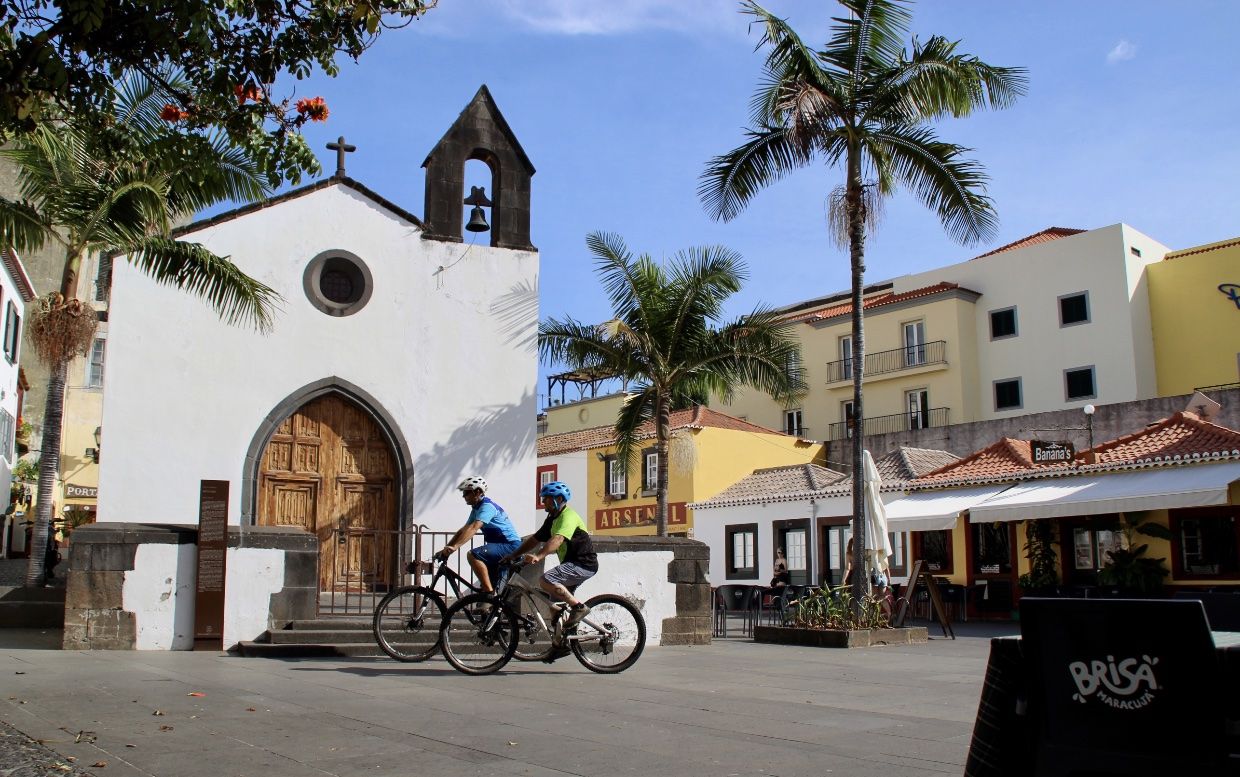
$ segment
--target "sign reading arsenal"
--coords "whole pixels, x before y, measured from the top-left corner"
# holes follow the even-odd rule
[[[1072,462],[1075,454],[1073,446],[1070,442],[1044,441],[1033,440],[1031,444],[1031,454],[1033,463]]]
[[[655,525],[657,504],[643,504],[621,507],[597,509],[594,513],[594,528],[598,531]],[[669,526],[687,524],[687,510],[685,502],[668,503],[667,522]]]

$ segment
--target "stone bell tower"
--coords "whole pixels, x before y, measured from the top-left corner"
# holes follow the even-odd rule
[[[428,155],[422,166],[426,171],[424,238],[443,241],[462,242],[462,224],[464,212],[464,171],[467,160],[480,160],[488,166],[492,176],[489,194],[492,205],[491,246],[518,250],[535,251],[530,239],[531,179],[535,170],[497,106],[487,87],[483,85],[453,124]]]

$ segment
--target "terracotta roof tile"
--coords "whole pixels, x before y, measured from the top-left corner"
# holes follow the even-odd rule
[[[874,308],[918,298],[931,296],[943,292],[961,288],[957,283],[941,282],[936,284],[900,293],[885,292],[863,299],[863,310],[869,311]],[[787,321],[802,322],[814,322],[851,314],[852,308],[851,300],[826,307],[807,311],[801,311],[787,317]]]
[[[1166,261],[1183,257],[1225,249],[1240,245],[1240,238],[1234,239],[1176,251],[1169,252],[1165,255],[1163,260]]]
[[[1098,465],[1170,462],[1207,458],[1240,457],[1240,432],[1202,420],[1192,412],[1184,411],[1155,423],[1138,432],[1097,445],[1093,450]],[[1077,453],[1078,463],[1085,463],[1085,453]]]
[[[699,405],[694,407],[671,412],[671,430],[714,428],[762,434],[783,436],[783,433]],[[537,439],[537,455],[544,456],[608,446],[615,444],[614,424],[544,436]],[[655,437],[654,423],[648,421],[640,429],[638,439],[648,439]]]
[[[1030,441],[1005,438],[956,462],[929,473],[910,484],[914,487],[954,486],[1103,472],[1211,461],[1240,459],[1240,431],[1201,420],[1196,414],[1184,411],[1150,425],[1142,430],[1095,446],[1092,450],[1096,461],[1090,462],[1090,451],[1078,451],[1073,462],[1036,464],[1031,460]]]
[[[761,469],[755,471],[710,499],[694,504],[694,509],[736,506],[748,504],[795,501],[815,497],[848,495],[852,489],[852,480],[849,475],[812,464],[803,464]],[[954,455],[945,451],[911,448],[900,448],[886,454],[875,461],[885,492],[903,490],[908,481],[932,468],[957,459]]]
[[[846,479],[843,473],[812,464],[800,464],[760,469],[756,470],[709,499],[699,503],[695,503],[695,507],[719,507],[766,502],[786,501],[797,496],[822,491]]]
[[[972,258],[978,259],[1004,252],[1053,241],[1062,238],[1082,233],[1087,230],[1057,227],[1051,227]]]

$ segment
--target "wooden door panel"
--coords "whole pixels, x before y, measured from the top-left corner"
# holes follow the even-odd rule
[[[322,590],[359,585],[366,588],[395,581],[394,538],[384,532],[396,529],[395,458],[381,429],[363,409],[341,396],[330,395],[308,402],[278,425],[261,458],[257,523],[261,525],[298,525],[318,535],[320,546],[320,584]],[[338,542],[340,526],[353,530],[343,545]]]

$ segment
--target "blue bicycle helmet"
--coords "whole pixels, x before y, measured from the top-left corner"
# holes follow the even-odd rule
[[[571,499],[571,489],[565,483],[558,481],[553,481],[544,485],[540,491],[540,497],[550,497],[567,502]]]

